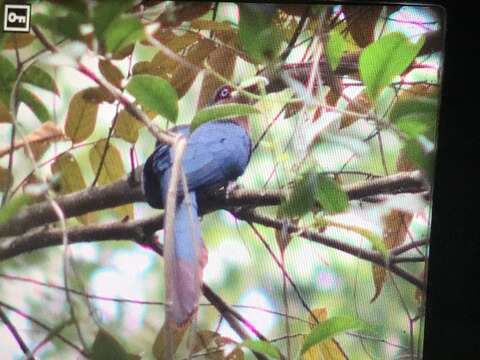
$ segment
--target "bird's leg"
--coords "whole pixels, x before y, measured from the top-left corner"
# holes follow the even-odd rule
[[[235,181],[229,181],[226,187],[226,191],[225,195],[226,199],[229,199],[236,190],[240,189],[240,185]]]

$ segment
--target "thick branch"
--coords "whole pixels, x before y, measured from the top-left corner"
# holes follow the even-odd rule
[[[67,218],[81,215],[91,212],[110,208],[134,202],[144,201],[144,197],[139,186],[131,183],[126,179],[115,182],[109,185],[91,188],[71,194],[59,196],[55,199]],[[392,194],[406,192],[421,192],[427,190],[423,177],[419,171],[400,173],[385,177],[372,179],[343,187],[351,201],[378,194]],[[226,198],[225,192],[220,192],[200,194],[199,199],[200,207],[204,214],[214,210],[236,206],[270,206],[280,204],[286,197],[286,191],[280,190],[246,190],[240,189],[235,191]],[[18,214],[10,219],[8,223],[0,225],[0,237],[12,236],[22,234],[31,229],[39,226],[48,224],[57,220],[55,213],[48,202],[41,202],[22,209]]]
[[[309,240],[317,242],[329,247],[342,251],[375,264],[386,268],[397,275],[420,288],[425,289],[425,284],[420,280],[395,264],[394,260],[398,249],[392,249],[390,262],[381,254],[373,250],[365,249],[331,238],[320,232],[302,228],[290,223],[268,217],[251,210],[243,210],[234,213],[239,219],[278,229],[284,228],[289,233],[294,233]],[[70,244],[95,241],[122,240],[134,240],[143,245],[143,239],[149,238],[158,230],[163,229],[163,215],[146,219],[127,222],[118,222],[96,225],[74,227],[66,230]],[[24,235],[4,239],[0,244],[0,261],[8,259],[31,251],[62,244],[63,232],[59,229],[39,229]]]
[[[423,290],[426,290],[425,283],[403,269],[396,265],[392,265],[383,255],[378,252],[358,247],[327,236],[320,232],[300,227],[291,223],[286,223],[281,220],[274,219],[251,210],[242,210],[244,211],[233,212],[235,216],[242,220],[253,222],[269,227],[281,230],[283,229],[289,233],[293,233],[304,238],[352,255],[358,258],[363,259],[375,264],[383,267],[407,281]]]

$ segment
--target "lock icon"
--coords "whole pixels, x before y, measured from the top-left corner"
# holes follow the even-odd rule
[[[31,4],[4,4],[4,21],[3,32],[30,32],[30,14]]]

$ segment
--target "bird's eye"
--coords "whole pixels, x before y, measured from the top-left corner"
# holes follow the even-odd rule
[[[224,98],[228,97],[228,96],[230,93],[229,89],[227,88],[223,88],[221,92],[221,97]]]
[[[228,86],[224,86],[218,91],[216,97],[215,96],[215,101],[218,101],[226,99],[230,96],[231,92],[231,88]]]

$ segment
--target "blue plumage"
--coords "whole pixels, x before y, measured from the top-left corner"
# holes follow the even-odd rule
[[[198,306],[203,268],[207,260],[207,252],[201,236],[197,202],[197,195],[204,191],[226,185],[242,175],[249,161],[251,153],[251,142],[247,127],[240,121],[221,120],[208,122],[200,126],[191,135],[188,126],[176,126],[173,130],[187,137],[187,145],[182,162],[182,167],[186,177],[189,191],[188,196],[183,195],[183,186],[179,184],[178,189],[177,206],[175,210],[174,239],[174,253],[171,258],[165,257],[165,265],[169,270],[170,278],[166,279],[170,289],[172,302],[170,310],[176,325],[181,325],[188,321]],[[157,146],[154,152],[147,160],[144,166],[142,186],[147,201],[153,208],[164,208],[171,174],[172,160],[174,156],[174,150],[167,145],[162,144]]]

